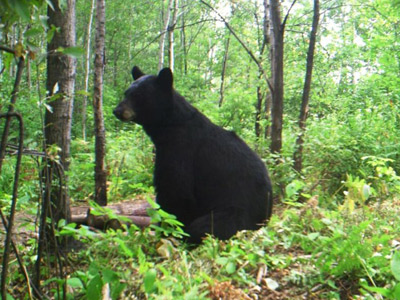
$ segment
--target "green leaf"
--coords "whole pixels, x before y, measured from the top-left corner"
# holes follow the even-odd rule
[[[228,274],[233,274],[236,270],[236,265],[233,261],[229,261],[231,262],[228,262],[225,268]]]
[[[99,274],[98,274],[90,280],[88,284],[86,293],[87,299],[94,300],[101,299],[102,288],[103,284],[102,280]]]
[[[82,47],[73,47],[63,48],[61,47],[56,50],[59,52],[61,52],[66,55],[71,56],[76,58],[79,57],[83,56],[85,52],[84,51]]]
[[[11,1],[11,3],[9,2],[17,14],[25,21],[30,21],[30,7],[28,3],[24,0],[21,0],[17,1]]]
[[[129,248],[123,240],[118,238],[114,238],[115,242],[117,242],[120,247],[120,248],[126,256],[131,257],[133,257],[134,253]]]
[[[400,283],[396,283],[398,284],[394,287],[393,294],[394,298],[396,299],[400,299]]]
[[[120,299],[120,295],[127,285],[127,284],[118,282],[120,283],[115,284],[111,286],[111,298],[114,299]]]
[[[14,298],[9,294],[7,292],[6,296],[6,300],[13,300],[16,298]]]
[[[32,37],[43,33],[44,32],[43,29],[35,28],[33,28],[28,30],[24,33],[25,38],[26,37]]]
[[[41,24],[43,28],[48,29],[49,27],[47,21],[48,20],[48,16],[46,15],[40,15],[39,18]]]
[[[391,261],[391,271],[393,275],[396,279],[398,281],[400,281],[400,253],[398,250],[393,256],[392,260]]]
[[[83,288],[83,284],[80,278],[74,277],[72,278],[68,278],[67,281],[67,285],[73,288]]]
[[[119,280],[118,274],[112,270],[108,269],[106,269],[102,271],[104,282],[108,283],[112,283]]]
[[[49,7],[53,10],[54,10],[54,8],[53,4],[51,0],[45,0],[45,1]]]
[[[227,264],[228,262],[228,258],[226,257],[218,257],[215,261],[216,263],[223,266]]]
[[[154,269],[149,269],[146,273],[143,280],[144,280],[144,288],[146,293],[150,293],[155,290],[155,282],[157,274],[156,270]]]
[[[371,292],[378,293],[383,296],[388,297],[391,295],[391,290],[379,287],[372,287],[365,284],[362,284],[363,288]]]
[[[88,269],[90,275],[94,276],[99,275],[99,266],[94,262],[92,262],[89,267],[89,271]]]
[[[318,232],[313,232],[315,233],[311,233],[306,236],[312,241],[319,237],[320,235],[320,233]]]

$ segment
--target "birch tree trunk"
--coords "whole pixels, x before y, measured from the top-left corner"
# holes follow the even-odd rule
[[[319,11],[319,0],[314,0],[314,9],[312,25],[310,36],[309,46],[307,54],[306,72],[303,91],[301,107],[300,109],[299,122],[300,133],[296,141],[296,148],[294,154],[294,169],[300,173],[302,169],[302,155],[304,139],[303,139],[306,127],[306,121],[308,116],[309,106],[309,98],[311,87],[312,76],[316,39],[319,21],[320,12]]]
[[[89,20],[87,27],[86,42],[86,54],[85,77],[85,81],[84,90],[85,92],[82,105],[82,134],[83,140],[86,140],[86,136],[87,108],[88,95],[89,87],[90,63],[90,56],[91,40],[91,36],[93,17],[95,5],[95,0],[92,0],[90,13]]]
[[[164,65],[165,55],[165,43],[166,35],[168,31],[171,10],[173,2],[173,0],[168,0],[168,6],[165,14],[163,27],[160,35],[159,52],[159,58],[158,69],[160,70],[162,69]]]
[[[94,76],[94,95],[93,104],[95,128],[95,202],[101,205],[107,205],[107,174],[105,164],[105,132],[103,112],[103,79],[105,55],[105,0],[97,0],[96,9],[96,30],[95,45]]]
[[[183,0],[181,1],[181,5],[183,8],[181,19],[182,23],[181,24],[181,32],[180,30],[181,36],[181,45],[183,53],[183,74],[185,74],[186,75],[188,70],[187,55],[186,39],[185,24],[185,14],[186,4],[185,0]]]
[[[174,30],[176,25],[177,19],[179,0],[173,0],[174,3],[173,8],[173,12],[171,21],[169,26],[168,26],[169,46],[169,67],[173,72],[174,70]]]

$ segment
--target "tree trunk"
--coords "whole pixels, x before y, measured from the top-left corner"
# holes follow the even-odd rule
[[[178,6],[179,0],[174,0],[174,4],[172,18],[169,26],[168,26],[169,46],[169,67],[173,72],[174,70],[174,30],[176,25],[177,19]]]
[[[91,38],[92,24],[95,4],[95,0],[92,0],[90,13],[88,25],[87,26],[86,43],[85,48],[86,46],[86,55],[85,76],[85,84],[84,89],[85,93],[83,98],[82,109],[82,136],[85,141],[86,139],[86,126],[87,116],[86,118],[87,110],[87,105],[89,86],[90,63],[90,58]]]
[[[259,84],[258,84],[256,89],[257,99],[256,107],[255,128],[255,133],[258,140],[261,136],[261,125],[260,123],[262,115],[263,100],[267,101],[268,97],[270,93],[269,88],[265,93],[263,92],[264,88],[261,84],[261,80],[264,75],[259,69],[258,76],[258,80]],[[259,59],[261,62],[264,55],[265,50],[270,43],[269,17],[269,11],[268,0],[263,0],[263,6],[264,12],[262,28],[262,37],[261,42],[259,38],[259,49],[260,57]],[[264,116],[268,124],[270,111],[266,109],[270,107],[265,104],[264,107],[265,112]],[[256,17],[258,21],[258,18],[256,13]],[[269,126],[270,125],[266,125],[268,129]],[[267,97],[263,96],[267,94]],[[264,137],[268,137],[265,134]]]
[[[105,132],[102,103],[103,99],[103,79],[105,55],[105,0],[97,0],[96,11],[96,26],[95,49],[95,55],[94,66],[95,70],[94,75],[94,95],[93,104],[95,127],[95,202],[101,205],[107,205],[107,174],[105,164]]]
[[[303,137],[305,132],[306,126],[306,121],[308,116],[309,104],[309,98],[311,86],[313,65],[315,48],[317,31],[319,22],[319,0],[314,0],[314,11],[308,51],[307,54],[306,72],[301,105],[300,111],[299,122],[300,133],[296,141],[296,148],[294,154],[294,169],[300,173],[302,169],[302,163]]]
[[[27,57],[26,66],[26,77],[28,90],[30,91],[32,86],[31,77],[31,60],[29,56]]]
[[[260,84],[258,84],[256,89],[257,99],[256,107],[255,124],[255,134],[257,139],[259,139],[261,135],[261,128],[260,124],[261,118],[262,105],[263,101],[263,95],[262,88]],[[259,83],[262,76],[259,71],[258,79]]]
[[[228,31],[228,36],[225,44],[225,48],[223,60],[221,75],[220,93],[220,97],[218,106],[221,107],[223,103],[224,99],[225,83],[225,76],[228,58],[229,56],[229,50],[231,35],[230,31]]]
[[[264,131],[264,138],[267,139],[271,134],[271,128],[270,123],[271,113],[272,93],[271,89],[267,89],[265,94],[264,111],[264,117],[266,121],[266,123]],[[270,45],[270,26],[269,5],[268,0],[264,0],[263,3],[264,14],[263,23],[263,36],[264,34],[263,41],[264,41],[263,46],[261,49],[263,54],[267,45]],[[270,56],[271,52],[269,52]],[[270,60],[271,62],[271,57]]]
[[[46,89],[48,97],[48,108],[45,113],[44,122],[44,145],[47,155],[43,160],[44,164],[42,182],[44,189],[42,197],[42,208],[40,220],[39,239],[34,278],[35,285],[39,288],[41,280],[41,263],[43,252],[46,246],[57,254],[60,241],[62,247],[67,247],[68,239],[56,239],[54,230],[61,219],[70,220],[70,204],[68,190],[68,177],[64,175],[64,171],[68,171],[70,160],[71,129],[73,105],[73,96],[75,83],[76,63],[75,58],[60,53],[57,49],[75,46],[75,0],[66,0],[66,6],[61,9],[58,0],[51,0],[52,7],[48,6],[47,12],[49,28],[53,26],[59,29],[47,45],[47,72]],[[64,274],[63,263],[58,254],[56,266],[60,274]],[[47,220],[48,216],[52,219],[52,225],[48,226]]]
[[[185,22],[185,10],[186,4],[185,0],[184,0],[181,2],[181,6],[184,8],[181,17],[182,22],[181,29],[181,44],[183,55],[183,74],[185,74],[186,75],[188,70],[187,53],[186,41]]]
[[[170,18],[170,14],[172,6],[173,0],[168,0],[168,5],[165,17],[164,18],[164,22],[160,37],[159,50],[159,58],[158,69],[160,70],[163,68],[164,64],[165,54],[164,56],[165,44],[166,34],[168,30],[169,22]]]
[[[52,0],[54,9],[48,7],[48,20],[49,26],[53,25],[61,30],[55,32],[55,33],[47,48],[49,54],[47,58],[47,74],[46,89],[50,100],[48,104],[51,109],[46,111],[45,116],[45,130],[46,152],[49,153],[52,145],[58,146],[58,154],[60,158],[60,165],[64,171],[68,171],[70,162],[71,123],[72,119],[74,86],[75,84],[76,62],[75,58],[60,53],[56,50],[61,47],[64,48],[75,46],[75,0],[67,0],[67,6],[62,10],[59,6],[59,0]],[[51,172],[56,178],[48,178],[50,183],[54,181],[63,182],[62,187],[57,189],[53,189],[51,198],[52,206],[52,217],[56,224],[61,219],[69,220],[69,199],[66,182],[63,178],[59,178],[59,172]],[[59,169],[54,161],[50,163],[51,167]]]
[[[266,124],[265,129],[264,135],[265,139],[266,139],[271,136],[271,127],[270,122],[271,116],[272,98],[272,93],[269,91],[268,91],[265,96],[265,101],[264,105],[265,109],[264,108]]]
[[[283,114],[283,99],[284,95],[283,74],[283,64],[284,46],[283,41],[284,31],[284,27],[281,21],[280,3],[279,0],[270,0],[271,37],[271,67],[272,85],[273,89],[272,93],[271,122],[271,152],[276,153],[280,153],[282,146],[282,136]]]

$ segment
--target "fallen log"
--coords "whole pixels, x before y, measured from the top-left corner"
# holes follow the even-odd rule
[[[90,208],[89,206],[83,206],[81,207],[71,207],[71,222],[80,225],[87,225],[87,218],[89,214]]]
[[[150,218],[147,213],[147,209],[151,207],[147,201],[137,200],[132,201],[127,201],[110,205],[103,208],[109,209],[117,216],[125,217],[125,220],[110,218],[106,213],[98,215],[98,211],[96,214],[91,213],[91,208],[88,206],[71,207],[71,222],[81,225],[85,225],[104,230],[109,228],[116,229],[121,229],[123,224],[129,225],[134,224],[140,227],[146,227],[150,225]]]
[[[104,230],[109,229],[122,229],[124,225],[131,226],[129,225],[134,224],[137,226],[142,228],[150,225],[151,218],[144,216],[134,216],[120,215],[118,216],[125,217],[125,219],[111,219],[106,215],[97,215],[89,214],[87,218],[87,224],[88,226]]]

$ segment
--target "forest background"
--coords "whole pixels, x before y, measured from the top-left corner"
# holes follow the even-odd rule
[[[132,198],[152,198],[153,145],[138,125],[121,123],[111,113],[132,81],[130,69],[136,64],[145,72],[155,74],[164,65],[173,69],[176,89],[215,123],[240,135],[266,162],[272,179],[277,205],[270,223],[257,233],[239,234],[238,238],[225,243],[208,238],[202,246],[191,252],[178,242],[165,239],[164,235],[181,234],[175,227],[156,228],[156,237],[147,231],[109,232],[94,236],[87,231],[60,223],[58,234],[78,236],[89,244],[84,251],[74,255],[79,264],[55,275],[50,265],[42,266],[47,281],[41,282],[43,294],[61,297],[96,299],[105,296],[104,287],[108,285],[110,298],[135,296],[139,298],[177,299],[226,298],[294,299],[295,295],[310,299],[351,299],[400,298],[400,257],[396,253],[400,243],[398,215],[400,184],[399,140],[400,74],[400,2],[396,0],[259,1],[190,1],[186,0],[150,1],[130,1],[115,0],[106,2],[104,72],[101,107],[105,129],[105,164],[108,204]],[[0,110],[7,112],[21,56],[25,63],[17,100],[11,107],[22,115],[25,124],[24,147],[42,154],[45,135],[46,115],[53,112],[54,99],[46,85],[49,50],[47,45],[59,29],[47,23],[47,6],[54,7],[57,1],[8,1],[1,2],[1,29],[0,44],[12,52],[0,51]],[[68,195],[73,205],[95,199],[95,136],[99,129],[92,103],[95,92],[95,55],[100,44],[95,43],[97,1],[58,1],[63,11],[74,6],[75,45],[55,50],[76,60],[70,144],[70,156],[67,160]],[[23,155],[22,160],[17,210],[36,215],[43,197],[39,174],[42,166],[37,156]],[[8,155],[3,163],[0,184],[0,204],[7,213],[11,205],[15,158]],[[280,111],[273,93],[277,84],[274,52],[279,31],[283,39],[282,72],[281,124],[274,123]],[[318,2],[318,19],[308,102],[304,107],[306,72],[310,67],[310,43]],[[28,273],[34,264],[37,243],[31,238],[31,247],[21,247]],[[18,285],[23,279],[13,259],[7,285]],[[63,149],[56,146],[46,148],[48,156],[61,161]],[[17,143],[18,135],[17,124],[13,122],[9,137],[10,143]],[[299,137],[302,137],[302,158],[300,166],[295,163]],[[275,4],[278,9],[279,22],[275,24],[271,7]],[[13,296],[30,295],[31,291],[21,288]],[[170,216],[156,216],[171,224],[175,224]],[[117,250],[110,254],[110,246]]]

